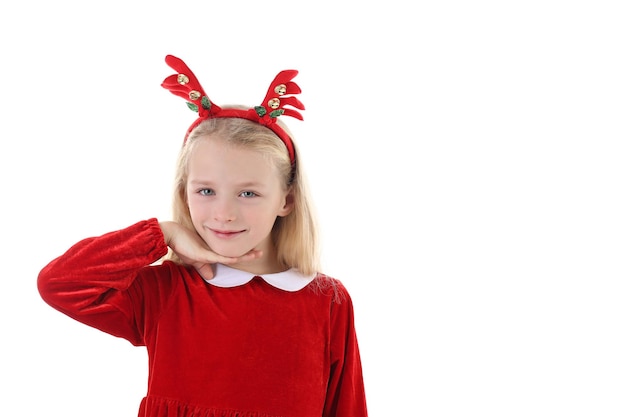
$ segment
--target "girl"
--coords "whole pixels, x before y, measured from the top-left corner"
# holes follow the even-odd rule
[[[297,71],[282,71],[272,83],[262,104],[253,108],[220,107],[212,103],[189,68],[179,59],[169,55],[165,61],[178,73],[166,78],[162,86],[184,99],[199,116],[187,132],[177,165],[172,221],[144,220],[123,229],[80,241],[41,270],[38,279],[38,291],[48,304],[74,319],[147,348],[149,360],[148,390],[140,405],[139,416],[160,417],[319,417],[367,417],[362,373],[350,296],[340,281],[319,273],[314,220],[293,137],[278,118],[281,114],[299,118],[304,106],[293,95],[301,91],[292,80]]]

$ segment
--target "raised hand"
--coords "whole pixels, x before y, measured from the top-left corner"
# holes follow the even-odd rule
[[[257,250],[253,250],[243,256],[237,257],[228,257],[220,255],[212,251],[200,237],[193,231],[173,221],[165,221],[159,223],[164,235],[166,244],[173,250],[183,262],[194,267],[205,279],[211,279],[214,275],[212,264],[216,263],[229,264],[249,261],[262,257],[262,252]]]

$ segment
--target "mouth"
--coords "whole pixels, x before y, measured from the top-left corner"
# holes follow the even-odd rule
[[[232,231],[226,230],[212,229],[208,229],[217,237],[223,239],[230,239],[235,237],[239,235],[245,231],[246,230],[238,230]]]

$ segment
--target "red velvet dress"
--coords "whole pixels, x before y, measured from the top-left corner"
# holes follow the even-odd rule
[[[148,391],[140,406],[139,417],[366,417],[367,413],[360,359],[355,331],[351,298],[340,281],[320,274],[300,289],[281,290],[264,278],[252,276],[235,286],[218,286],[204,280],[195,270],[168,261],[153,264],[168,252],[157,219],[150,219],[121,230],[79,242],[40,271],[38,282],[39,293],[48,304],[74,319],[129,341],[136,346],[146,346],[149,359]],[[234,273],[237,280],[243,277]]]

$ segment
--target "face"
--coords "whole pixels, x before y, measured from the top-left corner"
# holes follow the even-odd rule
[[[274,254],[270,234],[277,217],[288,215],[292,208],[287,190],[282,187],[280,178],[269,160],[256,151],[237,146],[228,145],[219,138],[205,137],[200,139],[189,158],[187,188],[188,204],[193,224],[196,230],[212,250],[223,256],[235,257],[243,255],[253,249],[263,250],[264,256],[260,259],[266,261]]]

